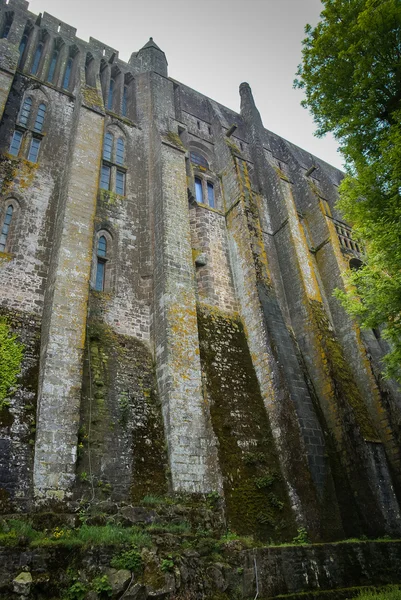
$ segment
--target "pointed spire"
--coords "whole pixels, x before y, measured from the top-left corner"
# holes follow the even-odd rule
[[[140,60],[141,67],[141,72],[154,71],[166,77],[168,76],[167,71],[167,61],[164,53],[154,41],[152,37],[150,37],[148,42],[140,49],[135,58]]]
[[[153,37],[150,37],[148,42],[141,48],[141,50],[143,49],[152,47],[160,51],[161,51],[160,47],[154,42]]]

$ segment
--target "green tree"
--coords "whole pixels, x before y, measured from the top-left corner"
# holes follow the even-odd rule
[[[311,111],[318,128],[316,135],[321,136],[331,130],[338,141],[346,162],[346,176],[341,185],[338,207],[346,219],[351,223],[358,238],[363,241],[366,252],[361,270],[345,273],[347,292],[337,291],[337,296],[349,312],[359,319],[362,327],[383,327],[382,336],[390,342],[391,349],[385,358],[386,375],[401,379],[401,83],[401,0],[322,0],[324,7],[317,27],[305,26],[306,37],[303,43],[303,62],[299,67],[294,85],[304,90],[306,97],[302,104]]]

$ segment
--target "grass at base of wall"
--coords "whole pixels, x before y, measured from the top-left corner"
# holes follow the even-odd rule
[[[401,586],[395,585],[389,585],[378,588],[366,587],[357,587],[327,590],[311,591],[274,596],[271,600],[358,600],[401,600]],[[267,600],[261,596],[259,600]]]

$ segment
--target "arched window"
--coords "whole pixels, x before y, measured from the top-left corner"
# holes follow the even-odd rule
[[[114,93],[115,83],[114,79],[111,78],[110,80],[108,96],[107,107],[108,110],[112,110],[113,106],[113,97]]]
[[[45,104],[41,103],[38,108],[38,110],[36,118],[34,127],[34,131],[38,132],[42,132],[44,120],[45,116],[46,108]]]
[[[101,235],[98,240],[97,246],[96,263],[96,274],[95,289],[98,291],[104,291],[105,283],[106,260],[107,248],[107,241],[105,236]]]
[[[31,71],[31,74],[36,75],[38,71],[41,58],[43,50],[43,44],[44,43],[40,42],[37,47],[34,58],[34,60]]]
[[[18,119],[20,124],[26,126],[28,125],[29,118],[32,106],[32,98],[30,97],[25,98],[25,99],[23,104],[19,115],[19,119]]]
[[[52,83],[54,79],[57,62],[58,61],[59,51],[60,50],[56,49],[53,52],[49,68],[47,80],[50,83]]]
[[[112,159],[113,140],[113,136],[112,133],[108,132],[105,135],[104,139],[103,154],[103,159],[106,160],[111,161]]]
[[[197,153],[193,152],[190,152],[190,158],[191,162],[195,164],[204,168],[208,169],[209,167],[207,160],[201,155]]]
[[[64,75],[63,82],[63,86],[62,84],[63,89],[68,89],[69,87],[71,74],[73,63],[73,58],[70,56],[68,59]]]
[[[12,218],[13,214],[13,206],[10,204],[7,208],[5,217],[1,231],[0,238],[0,251],[3,252],[5,251],[7,239]]]
[[[121,165],[125,164],[124,163],[125,153],[125,144],[123,138],[118,138],[116,148],[116,164]]]

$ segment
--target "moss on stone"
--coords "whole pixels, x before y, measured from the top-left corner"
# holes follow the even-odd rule
[[[0,420],[4,417],[3,413],[7,407],[4,404],[6,398],[9,394],[11,390],[17,383],[17,377],[21,369],[21,365],[24,353],[24,346],[18,341],[17,336],[12,334],[9,325],[4,317],[0,317],[0,407],[1,411]]]
[[[261,539],[283,540],[292,538],[296,531],[285,485],[282,480],[279,463],[270,427],[241,321],[236,317],[203,305],[198,307],[198,319],[202,368],[211,412],[213,428],[219,442],[219,458],[223,475],[224,489],[230,529],[240,534],[252,534]],[[248,459],[251,453],[253,460]]]
[[[157,397],[152,358],[146,345],[135,338],[118,334],[101,319],[107,300],[101,295],[91,292],[91,316],[88,323],[86,350],[87,359],[85,363],[80,435],[78,440],[79,460],[78,472],[88,475],[76,484],[82,493],[88,489],[90,469],[88,454],[89,444],[91,449],[93,482],[98,496],[127,500],[131,494],[131,500],[139,501],[147,494],[164,495],[167,491],[166,468],[167,459],[165,449],[161,407]],[[119,487],[120,491],[113,488],[103,465],[103,453],[116,453],[115,460],[122,448],[126,459],[130,454],[131,474]]]
[[[380,441],[372,423],[369,413],[362,396],[356,384],[351,370],[346,360],[342,349],[329,322],[324,310],[323,306],[320,302],[313,300],[309,300],[309,304],[320,343],[324,354],[322,358],[324,367],[334,384],[334,397],[341,400],[346,400],[351,407],[362,434],[365,439],[371,441]]]
[[[179,147],[181,149],[185,150],[185,148],[183,144],[181,139],[178,134],[172,131],[168,131],[165,137],[168,141],[169,142],[175,146]]]

